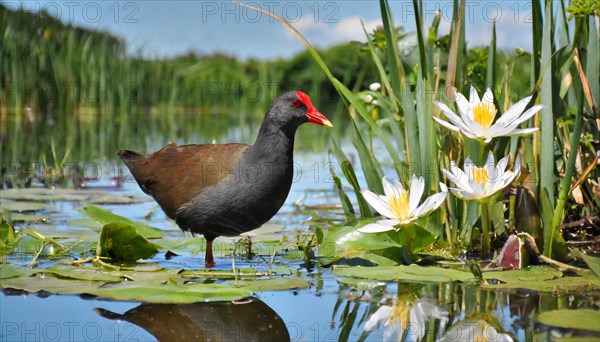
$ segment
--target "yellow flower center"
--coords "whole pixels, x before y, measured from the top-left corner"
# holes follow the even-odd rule
[[[497,111],[493,103],[485,102],[481,102],[473,108],[473,112],[474,120],[477,123],[482,127],[484,131],[487,131],[491,126],[495,118]]]
[[[479,168],[480,167],[472,167],[471,170],[471,176],[474,181],[479,184],[483,184],[489,180],[489,177],[487,169],[483,167]]]
[[[407,328],[409,321],[409,315],[412,308],[412,303],[408,303],[397,301],[392,307],[392,311],[387,324],[392,324],[395,322],[399,322],[402,326],[403,330]]]
[[[398,219],[403,220],[407,219],[410,215],[409,206],[408,193],[406,190],[402,190],[399,197],[394,196],[390,196],[388,200],[388,204],[391,211],[396,215]]]

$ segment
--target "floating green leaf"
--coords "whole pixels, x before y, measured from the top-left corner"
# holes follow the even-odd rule
[[[116,300],[121,300],[136,301],[158,303],[176,303],[181,304],[208,301],[224,301],[242,299],[251,295],[250,290],[219,284],[195,284],[173,285],[139,285],[134,282],[124,284],[120,284],[113,286],[103,287],[95,290],[93,294],[105,298]]]
[[[502,288],[509,289],[526,289],[534,291],[560,293],[570,293],[575,291],[600,290],[600,279],[588,270],[578,271],[577,276],[565,276],[559,271],[546,266],[531,266],[521,270],[502,271],[484,272],[484,278],[488,280],[495,279],[504,282],[499,284],[489,283],[482,286],[486,288],[498,289]]]
[[[358,232],[358,229],[368,223],[376,221],[371,219],[369,220],[361,220],[359,224],[355,226],[351,226],[335,227],[330,229],[325,236],[319,248],[319,257],[339,258],[343,255],[347,255],[348,251],[355,250],[365,252],[365,251],[378,250],[394,247],[400,248],[402,246],[385,234],[370,234]]]
[[[581,309],[577,310],[556,310],[542,313],[538,316],[537,321],[543,324],[550,326],[571,329],[587,330],[591,331],[600,332],[600,321],[598,318],[600,315],[600,311],[588,309]]]
[[[48,208],[47,204],[35,202],[13,201],[4,201],[0,203],[1,210],[2,209],[8,210],[14,212],[30,212],[46,210]]]
[[[115,260],[127,260],[132,261],[149,258],[158,252],[158,250],[155,245],[147,241],[144,237],[137,233],[136,227],[128,223],[120,222],[115,222],[104,225],[100,234],[97,253],[101,257],[109,257]]]
[[[145,238],[160,238],[162,235],[160,230],[156,228],[151,227],[143,223],[139,222],[135,222],[129,219],[115,214],[111,212],[101,208],[94,206],[86,206],[80,209],[85,214],[92,219],[103,225],[113,222],[127,223],[135,228],[139,234]]]
[[[108,285],[102,281],[63,279],[51,277],[38,277],[34,279],[27,277],[14,277],[2,280],[2,288],[9,288],[21,290],[32,293],[36,293],[42,290],[54,294],[87,294],[115,300],[137,301],[159,303],[190,303],[208,301],[219,301],[241,299],[251,295],[250,290],[219,284],[188,284],[166,285],[160,284],[155,280],[151,282],[140,282],[134,281]]]
[[[102,224],[97,221],[90,218],[84,218],[79,218],[68,220],[67,223],[69,226],[82,227],[94,229],[99,231],[102,228],[103,224]]]
[[[35,273],[34,271],[28,268],[12,264],[0,264],[0,279],[5,279],[15,277],[28,277]]]
[[[40,291],[46,291],[55,294],[93,294],[105,282],[97,281],[71,280],[60,279],[53,277],[25,277],[19,276],[2,280],[1,287],[25,291],[31,293],[36,293]]]
[[[385,233],[362,233],[358,231],[359,228],[369,223],[377,221],[377,219],[370,219],[366,220],[362,220],[355,226],[336,227],[329,230],[322,243],[319,247],[319,257],[339,259],[339,258],[366,257],[365,259],[384,265],[389,265],[391,259],[399,262],[402,258],[402,249],[406,244],[406,234],[402,231],[398,232],[394,231],[390,231]],[[410,230],[413,252],[419,252],[429,247],[435,241],[435,237],[430,233],[417,225],[413,225]],[[381,255],[385,258],[375,257],[375,254]]]
[[[285,290],[303,288],[309,287],[311,283],[305,279],[297,277],[280,277],[276,278],[253,280],[242,280],[236,282],[232,280],[226,283],[233,287],[254,292],[263,291],[268,291]]]
[[[62,278],[80,280],[111,282],[118,282],[124,280],[123,276],[115,272],[103,271],[94,267],[86,267],[67,265],[58,264],[52,267],[41,269],[36,269],[34,273],[43,274],[50,274],[58,278]]]
[[[47,216],[31,214],[12,214],[11,217],[12,222],[17,223],[25,222],[26,223],[43,223],[47,221],[49,217]]]
[[[84,190],[53,188],[20,188],[16,189],[0,190],[0,197],[4,199],[11,199],[21,201],[78,201],[94,203],[115,204],[124,204],[145,202],[152,199],[146,196],[137,196],[113,194],[108,192]]]
[[[484,279],[495,279],[507,283],[535,282],[557,279],[563,276],[562,272],[547,266],[530,266],[520,270],[498,271],[484,272]]]
[[[421,281],[448,282],[461,281],[459,282],[473,281],[474,278],[471,272],[437,267],[424,267],[413,264],[408,266],[403,265],[397,266],[360,267],[342,267],[334,269],[334,274],[338,276],[347,277],[353,277],[374,279],[386,281]]]
[[[127,195],[106,194],[102,196],[96,196],[89,200],[89,203],[94,204],[132,204],[137,203],[146,202],[150,200],[150,198],[137,196]]]

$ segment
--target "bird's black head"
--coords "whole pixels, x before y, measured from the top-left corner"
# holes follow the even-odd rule
[[[304,123],[309,122],[329,127],[333,127],[329,120],[322,114],[316,110],[308,96],[304,92],[298,91],[291,91],[283,94],[276,99],[272,105],[268,113],[269,120],[278,126],[281,127],[295,128]]]

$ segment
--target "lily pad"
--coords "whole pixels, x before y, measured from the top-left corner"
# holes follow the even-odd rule
[[[49,238],[58,239],[83,240],[88,242],[92,242],[96,243],[98,240],[99,232],[97,231],[85,228],[78,229],[78,228],[65,229],[52,225],[32,225],[33,231],[34,231],[44,236]]]
[[[251,292],[247,289],[237,288],[220,284],[196,284],[172,285],[139,285],[133,282],[99,288],[92,294],[105,298],[116,300],[136,301],[158,303],[173,303],[182,304],[209,301],[227,301],[240,299],[251,296]]]
[[[90,218],[78,218],[76,219],[68,220],[66,225],[77,227],[81,227],[95,229],[99,231],[102,227],[104,225]]]
[[[210,270],[187,270],[180,272],[181,276],[188,278],[196,278],[219,279],[235,279],[237,275],[238,279],[256,279],[254,278],[265,276],[264,272],[261,274],[257,273],[257,270],[253,268],[249,268],[247,269],[236,269],[237,273],[236,275],[230,270]]]
[[[69,280],[61,279],[49,276],[45,277],[38,276],[36,277],[12,277],[7,279],[3,279],[0,285],[3,288],[8,288],[25,291],[31,293],[36,293],[42,291],[46,291],[55,294],[93,294],[105,282],[97,281]]]
[[[397,232],[391,231],[384,233],[362,233],[357,230],[366,224],[376,221],[372,219],[361,220],[359,224],[355,226],[336,227],[329,230],[323,241],[319,247],[319,256],[323,258],[331,258],[335,260],[342,258],[363,257],[368,260],[383,265],[389,265],[393,262],[395,264],[402,259],[403,249],[406,245],[406,235],[404,231]],[[435,237],[425,229],[416,225],[410,228],[411,241],[413,252],[419,252],[430,246],[435,241]],[[383,254],[386,257],[376,257]],[[324,259],[325,263],[331,260]]]
[[[109,257],[115,260],[125,260],[134,261],[149,258],[156,254],[158,250],[155,245],[149,242],[137,232],[136,227],[128,223],[120,222],[114,222],[103,225],[99,240],[97,254],[102,257]]]
[[[144,223],[139,222],[135,222],[127,218],[120,216],[109,211],[95,206],[86,206],[80,209],[84,213],[90,218],[94,220],[103,225],[114,222],[126,223],[134,227],[140,235],[144,237],[150,239],[163,237],[159,229],[155,228],[149,226]]]
[[[563,276],[562,272],[547,266],[530,266],[520,270],[497,271],[485,272],[483,274],[485,279],[496,279],[503,282],[508,283],[534,282],[543,281],[561,278]]]
[[[108,204],[135,203],[144,202],[152,199],[146,196],[129,196],[118,194],[113,194],[106,192],[81,189],[66,189],[56,188],[52,189],[46,188],[26,188],[22,189],[16,189],[0,190],[0,197],[4,199],[10,199],[24,201],[76,201],[102,203]]]
[[[117,282],[121,281],[125,278],[117,273],[101,270],[97,268],[66,265],[60,265],[60,264],[49,268],[37,269],[34,271],[39,274],[51,274],[58,278],[62,278],[80,280],[100,281],[107,282]]]
[[[600,311],[588,309],[581,309],[577,310],[557,310],[545,312],[542,313],[538,316],[537,321],[543,324],[550,326],[571,329],[587,330],[589,331],[600,332]]]
[[[0,264],[0,279],[5,279],[15,277],[29,277],[36,272],[28,268],[12,264]]]
[[[88,202],[92,204],[130,204],[146,202],[152,200],[150,197],[142,197],[138,196],[126,195],[108,194],[104,195],[91,198]]]
[[[195,254],[205,251],[206,241],[203,237],[198,237],[190,238],[184,237],[182,238],[167,238],[161,239],[156,243],[164,250],[168,250],[179,253],[184,252]]]
[[[0,203],[1,210],[2,209],[8,210],[14,212],[31,212],[40,211],[48,209],[48,205],[42,203],[36,202],[14,201],[4,201]]]
[[[327,258],[340,258],[343,252],[347,254],[347,250],[363,251],[361,253],[372,250],[379,250],[396,247],[400,249],[401,245],[384,234],[370,234],[358,232],[358,228],[374,220],[364,220],[360,225],[352,226],[335,227],[329,230],[319,248],[319,256]]]
[[[153,280],[152,283],[132,281],[109,285],[103,281],[64,279],[46,276],[33,278],[29,277],[13,276],[2,280],[0,284],[3,288],[9,288],[21,290],[32,293],[36,293],[43,290],[55,294],[87,294],[115,300],[140,301],[158,303],[189,303],[205,301],[220,301],[241,299],[252,295],[248,289],[236,288],[227,285],[217,284],[190,284],[162,285]],[[8,274],[22,273],[24,268],[11,268],[4,271],[0,267],[0,274]]]
[[[49,218],[48,216],[29,214],[14,214],[12,215],[11,216],[11,220],[16,223],[24,222],[27,223],[42,223],[47,222]]]
[[[414,264],[407,266],[403,265],[397,266],[357,267],[339,267],[334,269],[333,273],[338,276],[345,277],[352,277],[373,279],[387,281],[421,281],[444,282],[465,282],[474,280],[472,273],[464,271],[449,269],[438,267],[424,267]]]
[[[535,291],[546,292],[560,293],[589,290],[595,290],[600,289],[600,278],[596,277],[591,271],[587,270],[579,271],[576,276],[565,276],[559,271],[547,266],[530,266],[521,270],[483,272],[484,278],[488,280],[494,279],[504,282],[500,284],[487,283],[481,286],[492,289],[506,288],[513,289],[526,289]]]
[[[181,270],[177,269],[160,268],[148,269],[144,266],[138,266],[131,270],[121,270],[115,273],[125,278],[138,282],[143,282],[157,284],[161,284],[173,279],[178,279],[178,281],[183,282],[186,280],[181,273]]]
[[[232,280],[225,283],[237,288],[251,291],[255,292],[262,291],[269,291],[284,290],[304,288],[308,287],[312,284],[308,280],[298,277],[280,277],[276,278],[267,279],[249,280],[240,280],[236,282]]]

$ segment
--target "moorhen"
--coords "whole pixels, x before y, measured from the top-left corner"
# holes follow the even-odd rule
[[[275,100],[265,115],[254,145],[238,144],[195,144],[178,146],[172,143],[147,157],[129,150],[120,150],[118,154],[130,171],[142,190],[156,200],[168,217],[175,220],[181,229],[204,235],[207,242],[204,265],[208,268],[215,266],[212,250],[212,241],[219,236],[234,236],[258,228],[272,218],[283,205],[289,193],[293,177],[293,149],[295,132],[300,125],[309,122],[331,127],[330,121],[315,109],[308,95],[300,91],[286,92]]]

